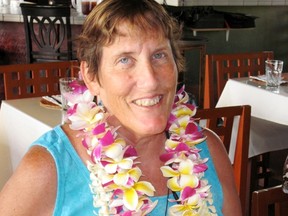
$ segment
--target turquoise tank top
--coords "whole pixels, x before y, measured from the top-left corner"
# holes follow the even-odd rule
[[[57,194],[53,216],[90,216],[94,215],[93,212],[98,210],[93,207],[93,197],[89,187],[90,181],[88,170],[76,152],[60,125],[51,130],[32,143],[32,146],[37,145],[44,147],[50,152],[55,161],[57,172]],[[211,191],[213,195],[214,205],[216,208],[218,215],[222,215],[223,194],[221,186],[212,161],[211,159],[207,162],[209,167],[205,174],[206,178],[212,186]],[[157,207],[148,216],[165,216],[167,201],[167,196],[162,196],[160,197],[151,197],[152,201],[158,200]],[[211,158],[205,141],[197,146],[202,150],[200,153],[202,158],[206,157]],[[173,199],[173,197],[170,193],[169,199]],[[172,205],[168,202],[168,207]]]

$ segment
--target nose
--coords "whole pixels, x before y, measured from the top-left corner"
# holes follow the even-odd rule
[[[137,85],[139,88],[154,89],[159,85],[159,75],[157,72],[157,68],[152,66],[154,65],[148,60],[139,65]]]

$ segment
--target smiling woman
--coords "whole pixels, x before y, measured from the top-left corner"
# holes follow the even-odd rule
[[[234,183],[231,164],[219,138],[215,134],[201,128],[195,123],[193,117],[196,112],[196,107],[186,102],[190,99],[182,87],[176,94],[178,72],[183,69],[183,57],[179,51],[178,42],[181,32],[177,22],[169,16],[163,7],[153,0],[105,0],[98,5],[87,17],[77,41],[78,47],[77,51],[80,62],[80,71],[87,88],[80,90],[76,88],[74,99],[70,101],[70,107],[67,112],[67,123],[58,126],[35,141],[15,174],[5,187],[0,196],[0,214],[9,215],[21,213],[23,215],[91,215],[93,211],[100,215],[196,215],[241,215],[241,209]],[[94,102],[94,97],[102,101],[99,105]],[[19,196],[18,191],[22,191]]]
[[[151,37],[143,36],[130,33],[130,26],[124,22],[119,29],[119,37],[116,37],[113,44],[103,48],[102,55],[102,59],[107,59],[101,62],[99,70],[99,82],[90,80],[85,62],[82,63],[83,78],[86,82],[88,87],[93,94],[98,94],[106,108],[109,112],[114,114],[121,123],[128,129],[134,132],[146,134],[162,132],[166,126],[167,118],[170,112],[173,100],[173,96],[176,91],[177,69],[174,61],[169,39],[151,34]],[[110,89],[109,93],[106,89]]]

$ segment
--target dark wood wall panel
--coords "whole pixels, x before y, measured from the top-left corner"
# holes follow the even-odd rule
[[[25,48],[26,50],[25,41],[25,35],[23,25],[23,23],[5,22],[0,22],[0,65],[24,63],[26,62],[25,57],[26,53]],[[0,104],[2,99],[4,99],[4,89],[3,76],[4,75],[0,74]]]
[[[0,22],[0,64],[12,64],[25,63],[25,56],[26,54],[25,49],[26,49],[25,42],[25,35],[23,25],[23,23],[9,22]]]

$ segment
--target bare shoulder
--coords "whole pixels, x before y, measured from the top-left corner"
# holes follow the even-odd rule
[[[50,154],[45,148],[38,146],[33,146],[23,158],[19,166],[3,188],[0,194],[0,215],[52,215],[56,196],[57,180],[56,168],[53,157]]]
[[[240,202],[237,191],[235,185],[233,170],[231,163],[223,143],[219,137],[212,131],[208,129],[204,129],[204,134],[207,138],[207,143],[213,162],[220,181],[222,186],[224,196],[223,215],[241,215],[241,209]]]
[[[203,131],[204,134],[207,138],[207,144],[212,155],[212,157],[215,162],[220,161],[225,158],[225,162],[231,165],[227,153],[221,140],[217,134],[211,130],[207,128],[206,127]]]
[[[232,176],[233,178],[233,172],[230,160],[227,153],[225,148],[224,145],[219,137],[219,136],[209,129],[205,128],[204,130],[204,134],[207,138],[207,143],[212,159],[219,177],[220,181],[225,181],[228,177],[230,181]]]

